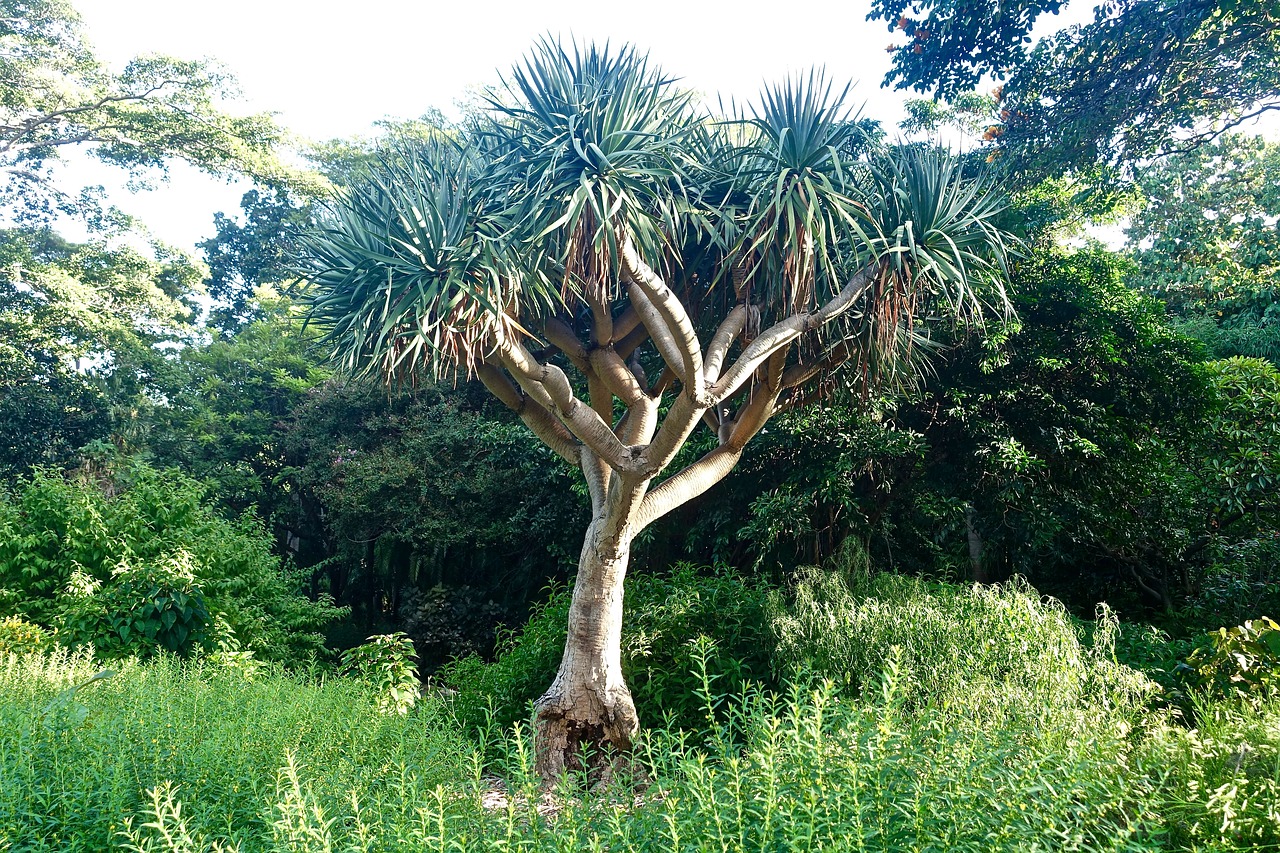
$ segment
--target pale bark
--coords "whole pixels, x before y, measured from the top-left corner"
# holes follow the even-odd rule
[[[777,350],[787,346],[805,333],[822,327],[848,310],[862,293],[873,281],[879,270],[878,264],[871,264],[859,271],[836,296],[818,310],[804,314],[794,315],[779,322],[763,332],[745,348],[740,357],[710,390],[711,397],[718,402],[729,397]]]
[[[740,305],[731,311],[715,333],[709,346],[704,366],[704,376],[707,382],[713,383],[718,379],[730,346],[744,331],[748,318],[748,306]]]
[[[583,748],[596,751],[587,769],[594,770],[608,766],[614,757],[626,754],[639,727],[638,714],[621,669],[621,636],[623,621],[623,588],[634,530],[633,520],[645,487],[642,483],[615,485],[589,527],[581,554],[572,597],[564,654],[552,685],[535,703],[536,725],[535,759],[537,772],[547,781],[560,777],[567,770],[580,769]]]
[[[701,401],[704,387],[702,353],[694,327],[683,305],[675,294],[639,255],[629,237],[623,243],[622,260],[624,269],[634,285],[644,294],[641,303],[646,301],[662,320],[669,338],[674,342],[679,363],[670,365],[676,369],[695,400]],[[636,299],[633,291],[633,304]]]
[[[542,440],[582,470],[592,502],[592,520],[584,542],[572,598],[565,651],[554,682],[536,704],[536,758],[538,771],[548,780],[578,766],[583,746],[596,750],[596,769],[629,749],[640,722],[620,665],[624,583],[632,539],[650,523],[699,495],[727,476],[740,459],[746,445],[781,407],[780,396],[806,384],[849,355],[847,349],[811,364],[787,364],[795,342],[846,312],[879,272],[874,264],[858,272],[834,298],[816,310],[787,317],[751,340],[746,333],[756,325],[756,307],[745,304],[734,308],[716,330],[704,355],[684,306],[626,240],[621,261],[632,304],[615,322],[606,303],[592,302],[591,346],[584,346],[572,327],[553,319],[544,326],[545,337],[586,377],[587,400],[578,399],[560,366],[539,361],[514,337],[497,337],[489,361],[477,369],[492,393],[516,412]],[[717,434],[719,446],[650,490],[650,485],[672,462],[701,420]],[[651,387],[633,352],[649,339],[668,366]],[[658,419],[660,400],[678,379],[678,392],[661,423]],[[624,403],[624,413],[616,425],[612,424],[615,398]],[[735,362],[726,367],[729,353],[738,340],[743,347]]]
[[[553,364],[543,365],[536,361],[521,344],[504,338],[498,342],[499,353],[504,364],[527,394],[552,411],[578,439],[604,461],[617,470],[637,470],[640,466],[639,461],[619,442],[612,429],[590,406],[576,397],[563,371]]]

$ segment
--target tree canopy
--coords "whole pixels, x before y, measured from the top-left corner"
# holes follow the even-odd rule
[[[951,101],[964,95],[988,75],[1003,82],[987,136],[1018,171],[1041,177],[1099,166],[1119,166],[1207,141],[1259,113],[1280,108],[1280,10],[1270,0],[1125,0],[1098,5],[1092,23],[1068,27],[1032,45],[1031,28],[1045,12],[1056,13],[1064,4],[1055,0],[1019,0],[1009,3],[986,0],[944,0],[916,3],[905,0],[877,0],[869,16],[901,31],[907,42],[890,45],[894,64],[885,82]]]
[[[5,178],[0,197],[18,215],[41,220],[57,209],[84,213],[93,209],[87,199],[62,191],[54,182],[54,167],[67,148],[82,148],[101,161],[124,168],[135,178],[164,169],[169,159],[181,159],[213,174],[246,174],[263,179],[302,179],[275,155],[285,135],[269,115],[233,115],[223,105],[238,94],[230,74],[212,63],[156,55],[135,57],[118,73],[109,69],[94,53],[78,15],[67,0],[3,0],[0,4],[0,168]]]
[[[1280,360],[1280,199],[1280,146],[1257,137],[1230,136],[1166,159],[1145,170],[1137,184],[1145,202],[1133,215],[1125,234],[1138,269],[1129,283],[1165,300],[1180,325],[1208,341],[1219,356],[1246,355]]]

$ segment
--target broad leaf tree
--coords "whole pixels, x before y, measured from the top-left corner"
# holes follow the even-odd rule
[[[1268,358],[1280,364],[1280,179],[1280,146],[1257,137],[1230,136],[1158,162],[1142,173],[1138,185],[1146,202],[1132,218],[1127,231],[1128,245],[1138,268],[1129,283],[1165,300],[1182,329],[1206,340],[1219,356],[1245,355]]]
[[[884,82],[953,102],[978,85],[985,75],[1002,80],[999,103],[990,118],[988,138],[1014,170],[1033,179],[1102,167],[1126,166],[1154,154],[1164,154],[1211,140],[1263,112],[1280,108],[1280,9],[1273,0],[1117,0],[1096,4],[1093,22],[1065,28],[1033,44],[1031,28],[1045,12],[1056,13],[1065,3],[1055,0],[875,0],[868,18],[883,20],[900,38],[889,46],[894,66]]]
[[[0,196],[16,215],[42,220],[57,210],[93,214],[92,199],[71,197],[54,185],[54,168],[64,151],[81,147],[103,162],[122,167],[135,176],[162,169],[170,159],[181,159],[213,174],[246,174],[257,178],[302,180],[274,154],[284,134],[269,115],[236,116],[224,110],[223,102],[237,95],[231,76],[211,63],[160,56],[139,56],[115,74],[95,55],[78,14],[67,0],[0,0]]]
[[[192,291],[199,284],[200,270],[187,255],[157,247],[158,260],[127,246],[69,243],[46,231],[17,229],[0,231],[0,475],[22,471],[36,464],[58,464],[87,442],[111,436],[121,446],[134,446],[170,366],[162,351],[189,343],[194,332],[189,323]]]
[[[537,704],[537,767],[552,777],[577,764],[583,745],[626,751],[640,724],[620,664],[623,580],[636,533],[723,479],[774,414],[812,403],[836,385],[857,388],[909,366],[926,318],[944,316],[972,323],[991,310],[1004,310],[1005,235],[990,223],[1002,205],[982,182],[967,178],[953,162],[929,152],[877,148],[842,106],[842,95],[815,75],[768,89],[752,113],[718,121],[695,110],[687,93],[632,49],[565,48],[545,42],[514,70],[469,132],[457,142],[432,141],[374,170],[369,181],[341,195],[302,251],[303,277],[311,281],[314,317],[328,328],[334,354],[350,369],[395,380],[456,369],[474,374],[554,452],[582,472],[592,506],[573,592],[565,650],[557,675]]]

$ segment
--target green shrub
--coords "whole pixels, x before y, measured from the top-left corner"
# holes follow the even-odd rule
[[[704,674],[700,672],[698,639],[707,638],[713,647],[704,673],[719,694],[740,695],[750,683],[771,683],[772,638],[767,626],[766,593],[721,568],[710,572],[680,563],[668,575],[638,576],[628,589],[622,644],[623,668],[643,722],[695,731],[706,726],[706,711],[698,694]]]
[[[584,797],[576,779],[546,797],[537,785],[523,731],[493,745],[511,771],[501,788],[489,778],[466,777],[422,794],[414,821],[392,822],[378,817],[395,812],[358,790],[345,800],[331,796],[332,786],[305,761],[285,762],[274,786],[258,793],[262,812],[271,816],[269,839],[255,834],[238,849],[306,851],[365,850],[649,851],[847,850],[852,851],[1153,851],[1166,849],[1161,809],[1165,805],[1158,775],[1133,762],[1125,738],[1112,728],[1064,746],[1031,731],[999,725],[954,726],[936,719],[901,716],[892,684],[883,691],[891,700],[863,705],[840,701],[829,685],[793,689],[785,699],[756,691],[732,701],[724,737],[705,750],[664,732],[651,732],[637,745],[643,776],[652,783],[639,793],[624,776]],[[139,802],[128,833],[139,849],[166,850],[164,837],[194,840],[191,850],[209,850],[220,837],[208,829],[216,805],[174,786],[159,786]]]
[[[964,588],[893,575],[855,576],[810,567],[799,572],[790,602],[775,592],[771,606],[779,669],[793,676],[808,673],[832,679],[847,695],[859,696],[879,683],[879,675],[892,649],[897,651],[903,672],[903,701],[909,709],[987,720],[1004,716],[1041,716],[1058,712],[1074,716],[1083,727],[1098,708],[1140,708],[1156,686],[1138,673],[1113,661],[1115,622],[1107,614],[1092,648],[1085,646],[1073,621],[1059,602],[1043,598],[1020,579],[1003,585]]]
[[[46,647],[49,641],[49,634],[39,626],[17,616],[0,618],[0,656],[39,651]]]
[[[623,669],[642,720],[648,725],[666,724],[691,730],[702,727],[707,719],[696,692],[700,683],[695,664],[695,640],[707,636],[717,649],[708,662],[708,676],[720,693],[740,693],[747,683],[769,681],[771,640],[765,616],[766,594],[723,570],[707,571],[682,563],[665,576],[633,575],[626,580],[622,649]],[[437,677],[455,691],[454,706],[459,720],[471,728],[494,724],[503,729],[527,717],[527,706],[551,684],[564,649],[571,591],[555,590],[518,633],[506,634],[500,641],[496,661],[487,665],[474,655],[448,664]]]
[[[397,632],[392,634],[370,636],[365,644],[346,650],[342,656],[343,667],[346,672],[357,677],[374,688],[379,696],[379,710],[383,713],[405,714],[414,707],[419,697],[420,685],[414,666],[414,644],[405,633]]]
[[[1232,628],[1223,627],[1209,634],[1206,642],[1193,651],[1187,659],[1188,679],[1192,686],[1220,696],[1251,700],[1280,693],[1280,624],[1266,616]]]
[[[328,600],[311,601],[299,592],[301,584],[271,552],[272,540],[249,514],[229,522],[205,502],[202,485],[176,472],[161,472],[138,463],[118,473],[110,484],[68,479],[50,471],[37,471],[8,494],[0,493],[0,615],[19,615],[74,642],[95,642],[107,654],[135,653],[150,643],[175,651],[191,649],[205,641],[209,619],[222,618],[248,650],[263,658],[301,663],[323,652],[323,638],[318,630],[343,612]]]
[[[1206,572],[1196,596],[1189,600],[1182,614],[1182,620],[1196,635],[1220,625],[1237,625],[1265,614],[1280,614],[1280,533],[1271,532],[1237,542],[1228,541],[1221,544],[1217,556]]]
[[[1193,727],[1169,726],[1154,728],[1148,741],[1141,745],[1141,761],[1159,767],[1165,772],[1164,813],[1169,829],[1169,848],[1216,851],[1268,850],[1280,848],[1280,698],[1260,699],[1247,703],[1201,695],[1191,696]]]
[[[197,587],[189,555],[180,551],[155,565],[136,568],[125,565],[118,566],[107,582],[101,584],[84,573],[76,573],[63,596],[59,621],[60,638],[72,645],[91,644],[100,656],[119,657],[132,654],[145,657],[160,650],[186,655],[205,641],[210,615],[201,590]]]
[[[685,731],[644,730],[637,742],[633,770],[588,791],[572,776],[549,795],[539,788],[525,727],[481,745],[497,758],[489,767],[449,722],[442,702],[429,696],[406,715],[379,715],[380,692],[354,679],[311,681],[268,668],[249,681],[239,671],[164,655],[102,673],[88,655],[64,650],[0,659],[0,849],[44,853],[119,849],[165,853],[288,851],[292,853],[391,850],[622,851],[837,850],[860,851],[1233,851],[1273,849],[1280,841],[1280,698],[1248,704],[1198,696],[1193,730],[1148,709],[1092,706],[1087,729],[1058,702],[1037,720],[1013,715],[920,713],[906,649],[892,648],[855,699],[829,681],[802,680],[777,693],[754,687],[718,706],[711,737],[694,742]],[[695,670],[710,642],[694,642]]]

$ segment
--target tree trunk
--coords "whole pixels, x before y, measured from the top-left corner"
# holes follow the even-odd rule
[[[608,536],[606,520],[598,516],[587,530],[572,598],[564,656],[552,685],[536,703],[535,743],[536,769],[545,780],[557,779],[567,770],[583,769],[583,749],[591,753],[585,769],[596,772],[611,765],[613,759],[629,750],[640,721],[620,667],[620,647],[623,613],[623,583],[628,563],[632,531],[624,526],[621,531]]]
[[[976,512],[972,504],[967,504],[965,511],[965,522],[968,550],[974,582],[982,584],[991,583],[984,559],[984,543],[981,536],[974,523]]]

